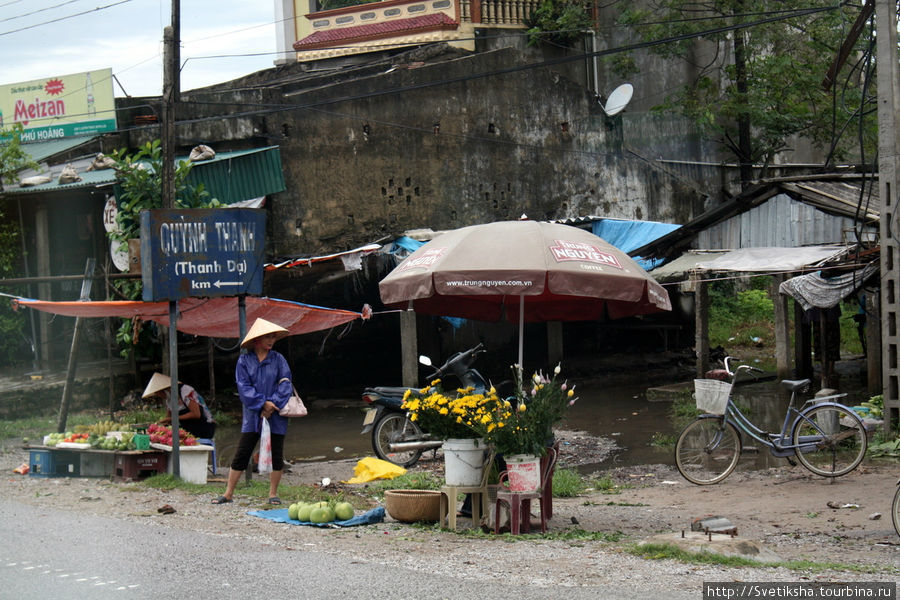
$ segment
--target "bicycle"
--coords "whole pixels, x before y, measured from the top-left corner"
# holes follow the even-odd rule
[[[894,528],[898,535],[900,535],[900,481],[898,481],[898,487],[893,499],[892,506],[892,520]]]
[[[736,467],[743,448],[741,432],[768,448],[773,456],[785,458],[794,466],[793,456],[813,474],[832,478],[848,474],[861,463],[867,449],[867,432],[861,420],[852,409],[833,400],[847,395],[841,394],[807,400],[801,410],[794,407],[796,395],[807,390],[811,380],[784,380],[780,383],[792,393],[780,433],[770,433],[759,428],[734,404],[731,393],[741,371],[758,372],[763,370],[743,364],[732,371],[728,363],[734,357],[725,357],[725,368],[733,382],[702,379],[695,380],[696,404],[704,413],[686,427],[679,436],[675,450],[676,467],[688,481],[700,485],[715,484],[725,479]]]

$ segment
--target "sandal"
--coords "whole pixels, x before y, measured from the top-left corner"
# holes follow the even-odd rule
[[[270,497],[268,500],[268,504],[273,505],[279,505],[283,504],[279,497],[275,496],[276,497]]]
[[[219,496],[218,498],[214,499],[211,503],[215,505],[225,504],[234,502],[232,501],[234,500],[224,497],[226,496]]]

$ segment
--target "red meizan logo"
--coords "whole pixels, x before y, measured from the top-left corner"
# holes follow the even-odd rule
[[[556,240],[556,246],[550,246],[549,248],[554,258],[557,262],[570,261],[584,261],[614,267],[619,269],[623,268],[616,257],[612,254],[603,251],[595,246],[584,243],[561,240]]]
[[[45,92],[49,95],[58,95],[64,91],[64,85],[62,81],[58,79],[50,79],[45,85]]]

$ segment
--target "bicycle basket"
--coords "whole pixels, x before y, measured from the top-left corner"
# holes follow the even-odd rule
[[[716,414],[724,414],[732,384],[718,380],[706,379],[694,379],[696,405],[698,409],[707,413]]]

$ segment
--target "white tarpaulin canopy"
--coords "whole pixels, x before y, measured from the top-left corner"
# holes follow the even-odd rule
[[[697,269],[705,271],[766,272],[781,272],[799,270],[810,267],[814,267],[847,251],[847,246],[809,246],[805,247],[757,247],[734,250],[713,260],[697,263]]]

